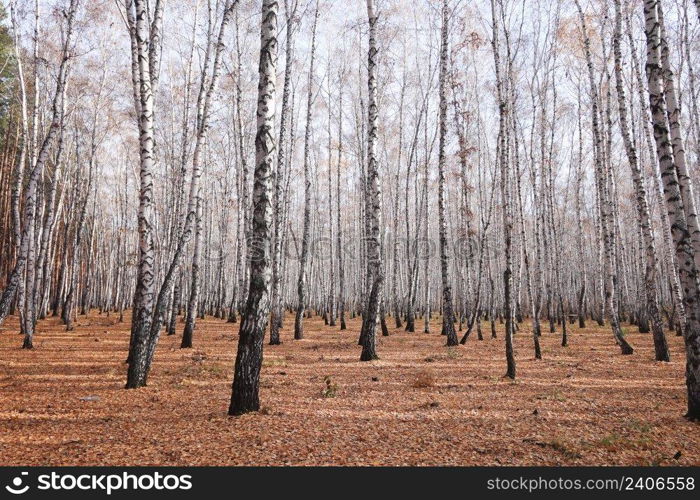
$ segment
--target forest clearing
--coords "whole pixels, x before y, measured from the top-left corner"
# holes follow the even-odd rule
[[[16,329],[16,322],[7,321],[0,336],[0,389],[2,393],[0,452],[2,465],[608,465],[700,465],[700,435],[692,423],[680,417],[685,403],[681,338],[669,337],[672,363],[655,362],[651,334],[628,333],[636,349],[634,356],[621,357],[610,344],[609,330],[599,327],[573,328],[569,347],[561,348],[559,335],[547,333],[542,336],[543,360],[535,360],[529,350],[526,327],[514,336],[520,376],[515,382],[504,377],[502,325],[497,325],[498,339],[470,340],[466,345],[447,349],[439,333],[409,333],[393,329],[379,340],[381,359],[370,363],[358,362],[359,320],[350,320],[346,332],[329,329],[319,316],[308,320],[307,337],[300,342],[285,338],[289,332],[282,330],[283,344],[265,349],[261,378],[261,413],[240,417],[226,417],[238,328],[212,317],[199,322],[195,349],[180,350],[178,336],[165,336],[147,388],[137,392],[123,390],[124,359],[128,349],[128,323],[117,323],[117,317],[95,312],[79,318],[75,331],[68,334],[55,318],[39,323],[35,351],[24,353],[8,330]]]

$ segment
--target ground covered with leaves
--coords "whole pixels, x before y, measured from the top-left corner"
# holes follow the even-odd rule
[[[129,323],[118,323],[116,317],[94,313],[80,318],[70,333],[54,318],[39,323],[34,351],[21,350],[16,318],[10,318],[0,329],[0,465],[577,465],[700,465],[700,427],[682,418],[685,408],[683,339],[670,335],[672,363],[653,362],[652,337],[627,327],[627,337],[636,350],[633,356],[621,356],[607,328],[570,326],[569,347],[561,348],[559,333],[542,335],[543,360],[535,360],[527,321],[516,336],[517,381],[506,380],[502,325],[498,326],[499,338],[479,341],[472,335],[465,346],[446,348],[436,319],[431,334],[394,331],[378,340],[379,361],[359,362],[358,334],[360,322],[354,318],[345,332],[326,326],[318,316],[306,321],[305,340],[291,340],[292,319],[287,318],[280,346],[266,346],[261,379],[262,411],[240,417],[227,417],[238,327],[213,318],[199,321],[192,349],[179,349],[180,335],[161,337],[147,388],[124,390]]]

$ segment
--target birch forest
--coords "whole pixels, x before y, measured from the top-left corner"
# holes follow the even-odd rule
[[[700,453],[700,199],[700,74],[700,0],[3,0],[0,4],[0,429],[1,465],[284,465],[699,465]]]

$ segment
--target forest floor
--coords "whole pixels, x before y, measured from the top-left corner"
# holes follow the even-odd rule
[[[465,346],[446,348],[436,319],[429,334],[396,330],[378,340],[379,361],[359,362],[360,349],[356,344],[360,320],[351,320],[347,331],[326,327],[319,317],[305,321],[306,340],[292,341],[288,327],[282,331],[282,346],[265,346],[261,383],[261,412],[237,417],[227,417],[238,327],[213,318],[198,321],[194,349],[179,349],[180,336],[161,336],[147,388],[124,390],[129,324],[95,312],[78,320],[74,331],[69,332],[53,318],[39,323],[33,351],[21,350],[16,318],[10,318],[0,329],[0,465],[615,465],[700,465],[700,427],[685,420],[684,352],[681,338],[670,336],[672,363],[653,362],[652,337],[627,327],[627,337],[636,350],[633,356],[621,356],[608,328],[571,326],[569,348],[560,347],[560,335],[545,333],[541,338],[544,360],[534,360],[528,321],[516,335],[517,381],[506,380],[502,326],[498,325],[499,338],[478,341],[474,333]]]

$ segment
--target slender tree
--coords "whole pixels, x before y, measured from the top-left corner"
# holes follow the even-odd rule
[[[362,346],[360,361],[368,361],[377,359],[375,336],[384,278],[381,256],[380,228],[381,208],[380,201],[381,197],[377,156],[378,123],[377,72],[377,58],[378,50],[376,36],[378,15],[375,10],[374,0],[367,0],[367,13],[369,22],[368,75],[367,170],[366,178],[365,209],[367,232],[366,236],[367,266],[367,289],[362,320],[362,328],[360,337]]]
[[[131,338],[126,388],[137,388],[146,384],[149,342],[156,289],[155,280],[155,253],[153,229],[155,215],[153,201],[154,190],[155,148],[154,105],[153,86],[157,77],[151,73],[155,66],[150,62],[154,54],[150,49],[152,32],[149,20],[148,4],[146,0],[129,0],[127,6],[127,16],[132,43],[132,58],[134,62],[136,74],[133,78],[136,87],[134,91],[136,98],[135,104],[138,118],[140,159],[139,174],[139,201],[138,218],[139,250],[136,285],[133,302]],[[158,0],[157,8],[162,9],[162,2]]]
[[[439,183],[438,194],[439,229],[441,273],[443,294],[442,334],[447,336],[447,346],[454,346],[458,344],[454,323],[454,312],[452,294],[452,287],[449,272],[449,255],[446,216],[446,194],[445,175],[446,165],[445,150],[447,137],[447,87],[448,43],[448,25],[449,13],[448,0],[443,0],[442,7],[442,19],[439,82],[439,131],[438,164]]]
[[[272,267],[271,259],[273,166],[276,150],[276,143],[274,131],[276,96],[277,36],[278,0],[262,0],[261,45],[259,63],[259,77],[257,111],[256,156],[253,196],[253,233],[250,246],[251,254],[251,276],[246,307],[241,323],[237,355],[235,364],[229,415],[239,415],[259,409],[259,383],[264,335],[270,310],[270,286]]]
[[[49,157],[50,150],[60,134],[60,130],[63,118],[64,102],[72,48],[72,39],[76,12],[79,6],[79,0],[70,0],[65,16],[66,26],[61,52],[61,57],[51,107],[51,122],[47,133],[37,151],[36,157],[31,164],[24,196],[23,227],[16,261],[13,269],[9,276],[7,285],[0,297],[0,323],[5,319],[10,310],[11,304],[27,266],[27,262],[34,259],[34,252],[30,252],[30,247],[33,249],[35,237],[34,233],[37,211],[39,182],[42,176]],[[23,348],[32,348],[33,327],[24,338]],[[27,318],[33,322],[33,318],[24,317],[25,329]],[[35,269],[33,261],[30,266]]]
[[[651,327],[654,340],[656,361],[670,361],[670,355],[666,338],[664,334],[658,299],[658,289],[656,273],[657,265],[656,249],[651,224],[651,219],[644,181],[638,160],[635,146],[631,138],[628,122],[627,109],[622,71],[622,53],[621,46],[622,18],[620,0],[615,0],[615,29],[613,39],[614,65],[620,129],[631,170],[636,192],[637,209],[646,257],[644,274],[645,280],[645,291],[647,312],[651,320]]]
[[[503,219],[503,227],[505,266],[503,273],[504,287],[505,341],[507,366],[506,377],[516,379],[516,367],[513,342],[514,324],[513,312],[512,259],[512,236],[513,224],[511,210],[509,159],[508,151],[510,147],[507,136],[507,115],[509,110],[501,72],[499,31],[498,26],[499,22],[496,12],[496,0],[491,0],[492,26],[492,42],[496,79],[496,85],[499,114],[499,126],[497,150],[499,154],[497,160],[500,165],[500,183]],[[495,335],[495,331],[492,310],[491,315],[492,335]]]
[[[311,174],[310,155],[311,123],[314,98],[313,87],[316,44],[316,29],[319,15],[318,0],[316,4],[312,28],[311,49],[307,95],[306,124],[304,139],[304,201],[302,239],[297,284],[297,292],[298,300],[295,319],[294,339],[298,340],[303,339],[303,323],[306,306],[306,297],[307,265],[309,257],[311,222]]]
[[[695,264],[695,252],[700,250],[693,247],[691,235],[688,227],[678,175],[674,163],[674,158],[669,129],[664,87],[664,77],[661,62],[661,44],[660,25],[658,12],[659,0],[645,0],[644,5],[645,27],[647,54],[646,70],[650,105],[658,161],[660,167],[668,216],[671,223],[671,229],[678,266],[679,279],[683,290],[683,302],[686,309],[687,321],[684,330],[684,337],[686,349],[686,378],[688,411],[686,417],[695,420],[700,419],[700,286],[698,270]]]
[[[613,224],[612,203],[610,199],[609,176],[603,155],[604,144],[600,128],[600,117],[598,105],[598,92],[595,79],[587,25],[579,0],[575,0],[582,29],[590,89],[592,124],[594,144],[594,155],[595,173],[598,198],[600,206],[600,222],[603,236],[604,290],[606,306],[615,340],[620,347],[623,355],[629,355],[633,353],[633,349],[623,335],[619,320],[617,302],[618,279],[613,269],[613,261],[615,257],[615,238]]]
[[[287,157],[285,153],[285,143],[287,132],[287,121],[290,113],[291,83],[293,59],[293,34],[295,27],[294,19],[298,4],[296,0],[290,5],[289,0],[285,0],[286,41],[285,48],[285,64],[279,132],[277,168],[275,173],[274,212],[274,239],[272,292],[272,313],[270,321],[270,345],[277,345],[281,343],[279,331],[282,323],[283,307],[281,290],[282,274],[282,253],[284,229],[283,225],[284,187],[285,170],[287,166]]]

